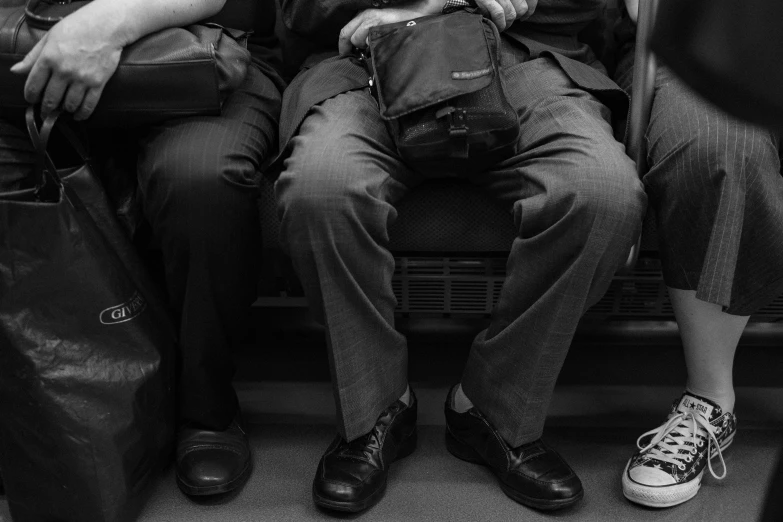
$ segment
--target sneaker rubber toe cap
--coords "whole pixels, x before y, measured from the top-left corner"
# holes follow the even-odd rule
[[[668,473],[658,468],[642,466],[637,466],[630,469],[628,472],[630,479],[639,484],[650,486],[665,486],[674,485],[676,482],[674,478]]]

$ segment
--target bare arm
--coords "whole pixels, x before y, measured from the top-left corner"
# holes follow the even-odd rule
[[[42,102],[43,112],[49,112],[61,106],[67,111],[74,112],[77,119],[85,119],[92,113],[106,84],[117,68],[122,48],[146,35],[164,28],[186,25],[217,13],[222,7],[226,0],[95,0],[56,24],[28,54],[23,60],[12,67],[11,72],[28,75],[25,87],[25,99],[31,103]]]

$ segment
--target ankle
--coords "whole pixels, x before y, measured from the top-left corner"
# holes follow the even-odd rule
[[[410,406],[410,398],[411,394],[409,385],[407,385],[406,388],[405,392],[403,394],[399,399],[402,402],[407,406]]]
[[[452,402],[451,407],[458,413],[463,413],[469,410],[473,407],[473,403],[465,394],[460,383],[454,393]]]
[[[735,393],[733,388],[726,390],[721,390],[707,389],[689,385],[686,388],[686,392],[709,399],[719,405],[723,412],[728,412],[733,413],[735,404]]]

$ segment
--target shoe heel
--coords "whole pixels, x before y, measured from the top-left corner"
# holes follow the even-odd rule
[[[445,441],[446,449],[454,456],[464,461],[477,464],[485,464],[485,461],[477,451],[467,444],[462,442],[455,438],[447,428],[445,435]]]
[[[395,461],[405,458],[413,453],[417,446],[417,430],[415,427],[414,430],[410,436],[405,439],[398,449]]]

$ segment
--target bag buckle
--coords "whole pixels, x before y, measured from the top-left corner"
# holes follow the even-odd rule
[[[368,88],[370,93],[377,102],[378,98],[377,86],[375,81],[373,69],[370,60],[370,52],[368,48],[366,51],[358,51],[358,56],[360,61],[363,65],[367,71],[368,75]]]
[[[451,156],[457,158],[468,158],[469,154],[468,139],[467,111],[464,109],[448,106],[437,111],[435,115],[436,119],[447,118],[450,141],[452,146]]]

